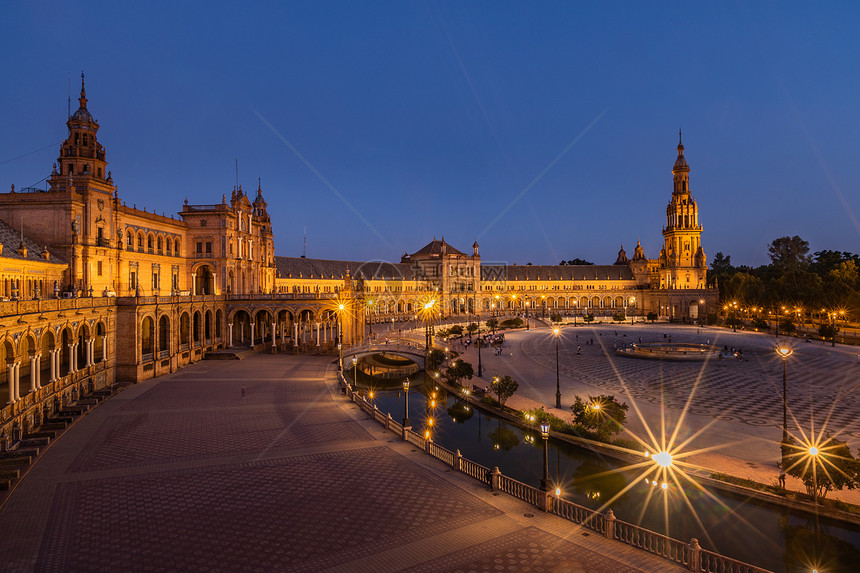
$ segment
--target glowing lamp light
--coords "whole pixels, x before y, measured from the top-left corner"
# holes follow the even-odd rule
[[[560,329],[556,328],[553,330],[553,334],[556,336],[558,336],[560,331],[558,330]]]
[[[817,456],[819,453],[819,451],[817,447],[813,446],[809,448],[809,454],[813,456]]]
[[[433,418],[429,418],[428,420],[428,424],[429,426],[433,426],[434,425],[434,421]]]
[[[550,429],[550,424],[546,422],[542,422],[540,425],[540,429],[542,437],[546,439],[548,437]]]
[[[672,463],[672,456],[667,452],[663,451],[652,455],[652,459],[661,467],[668,468]]]
[[[555,489],[555,494],[558,498],[560,496],[561,492],[560,486]]]
[[[343,304],[339,304],[339,310],[343,311],[345,307],[345,305]]]
[[[664,481],[661,485],[661,486],[663,490],[667,490],[668,488],[668,484],[665,482]]]

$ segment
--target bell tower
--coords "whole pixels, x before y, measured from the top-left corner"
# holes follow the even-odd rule
[[[67,121],[69,134],[62,146],[58,160],[59,164],[59,174],[67,180],[69,176],[76,178],[85,178],[105,183],[108,179],[107,165],[104,147],[96,141],[99,125],[87,108],[87,102],[83,72],[81,78],[82,82],[79,100],[79,109],[72,114]]]
[[[706,257],[700,243],[702,228],[699,224],[697,204],[691,194],[689,186],[689,176],[690,168],[684,156],[684,147],[681,141],[679,132],[678,156],[672,170],[673,176],[673,188],[672,197],[666,209],[666,224],[663,230],[664,244],[659,260],[660,288],[695,289],[706,287]]]

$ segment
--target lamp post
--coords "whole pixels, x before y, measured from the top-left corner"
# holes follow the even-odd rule
[[[527,330],[530,330],[529,318],[528,317],[529,304],[529,300],[525,300],[525,310],[526,324]]]
[[[403,429],[409,427],[408,410],[408,393],[410,382],[407,377],[402,383],[404,391],[404,410]]]
[[[808,451],[812,459],[813,481],[813,498],[815,505],[818,505],[817,484],[817,467],[819,451],[817,447],[811,446]]]
[[[783,386],[783,428],[781,448],[782,471],[786,470],[786,459],[785,450],[788,439],[787,424],[787,394],[786,371],[786,366],[787,358],[793,354],[793,350],[788,344],[784,343],[775,347],[775,350],[782,359],[783,365],[783,374],[782,378]]]
[[[552,331],[555,338],[556,360],[556,380],[557,384],[556,399],[556,408],[561,408],[561,395],[560,391],[559,370],[559,349],[558,342],[559,344],[560,328],[556,328]]]
[[[373,330],[372,332],[373,317],[372,308],[373,304],[373,300],[368,300],[367,303],[366,315],[368,319],[369,328],[369,332],[372,339]]]
[[[540,483],[540,490],[544,492],[549,491],[548,476],[548,441],[550,426],[548,422],[541,422],[540,429],[544,444],[543,461],[543,476]]]
[[[477,375],[479,378],[482,377],[482,368],[481,349],[482,343],[480,333],[476,341],[476,344],[478,352],[478,368]]]
[[[338,340],[339,362],[339,369],[343,372],[343,363],[342,342],[343,344],[342,335],[342,323],[341,316],[345,307],[345,306],[342,302],[338,307],[337,319],[338,321]]]

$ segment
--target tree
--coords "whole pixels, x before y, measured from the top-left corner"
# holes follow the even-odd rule
[[[818,332],[824,341],[825,340],[830,339],[832,343],[832,346],[835,346],[835,335],[839,332],[839,328],[834,324],[831,323],[827,324],[823,324],[818,328]]]
[[[595,433],[598,439],[602,441],[609,441],[611,437],[622,430],[626,421],[626,413],[629,408],[627,404],[618,401],[611,395],[588,396],[588,401],[584,402],[577,394],[574,404],[570,407],[573,414],[573,422],[587,430]]]
[[[456,384],[459,384],[459,381],[463,379],[472,379],[474,372],[473,368],[470,363],[460,360],[456,360],[449,365],[446,371],[446,374],[449,379]]]
[[[469,323],[466,329],[469,334],[472,334],[479,330],[479,326],[475,323]]]
[[[782,271],[807,267],[811,260],[809,254],[809,243],[796,235],[792,237],[785,236],[776,239],[768,246],[768,252],[771,258],[773,266]]]
[[[501,377],[494,377],[493,382],[493,391],[497,396],[498,401],[502,408],[504,408],[505,402],[509,398],[518,390],[519,384],[508,375]]]
[[[550,318],[552,322],[561,322],[562,320],[562,318],[560,314],[558,313],[553,313],[555,314],[551,314]]]
[[[648,312],[646,316],[647,320],[649,320],[653,323],[654,322],[658,319],[658,314],[655,312]]]
[[[486,327],[495,331],[499,324],[498,320],[494,318],[492,318],[486,321]]]
[[[455,325],[451,327],[450,327],[449,331],[452,335],[459,336],[463,334],[463,327],[460,325]]]
[[[439,349],[433,348],[427,353],[425,361],[425,370],[436,370],[442,363],[445,359],[445,353]]]
[[[624,313],[617,313],[613,316],[613,320],[616,322],[623,322],[627,319]]]
[[[594,321],[594,315],[590,313],[589,312],[583,319],[586,323],[590,323]]]
[[[711,270],[713,274],[725,276],[733,274],[735,272],[735,268],[731,264],[731,257],[725,255],[721,252],[717,252],[713,258],[711,264]]]
[[[594,265],[594,263],[580,258],[576,258],[574,259],[560,262],[560,265]]]
[[[857,487],[860,476],[860,462],[852,454],[846,442],[838,440],[828,432],[822,443],[818,445],[818,455],[811,456],[807,447],[799,445],[793,437],[788,438],[789,453],[786,459],[787,464],[786,473],[802,480],[807,489],[808,494],[823,499],[829,491],[846,489],[852,490]]]

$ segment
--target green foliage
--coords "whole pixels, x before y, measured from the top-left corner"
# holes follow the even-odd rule
[[[432,348],[427,354],[425,360],[425,370],[436,370],[442,363],[445,359],[445,354],[441,349]]]
[[[492,390],[496,394],[498,401],[503,409],[505,403],[518,389],[519,385],[517,381],[513,380],[509,375],[499,377],[494,377],[493,381]]]
[[[453,326],[449,328],[449,332],[453,335],[458,336],[462,335],[464,331],[463,327],[460,325],[453,325]]]
[[[507,319],[500,323],[500,326],[506,328],[518,328],[524,324],[523,320],[518,317]]]
[[[474,415],[474,409],[466,402],[455,400],[454,404],[446,410],[450,418],[456,423],[464,423]]]
[[[469,323],[466,329],[468,333],[472,334],[478,331],[480,329],[479,328],[478,324],[473,322],[474,323]]]
[[[776,239],[768,246],[768,252],[771,258],[773,266],[784,271],[794,269],[802,268],[808,266],[811,261],[809,254],[809,243],[796,235],[792,237],[785,236]]]
[[[617,313],[613,316],[613,320],[617,322],[623,322],[626,320],[626,316],[622,313]]]
[[[648,312],[646,316],[647,320],[654,322],[658,319],[658,314],[655,312]]]
[[[818,332],[819,334],[824,340],[831,339],[837,335],[839,331],[839,327],[834,324],[825,323],[818,327]]]
[[[847,489],[852,490],[857,487],[860,476],[860,462],[854,457],[845,441],[838,440],[828,432],[818,448],[819,453],[815,456],[810,455],[807,447],[799,444],[793,437],[788,438],[788,454],[786,458],[786,471],[789,475],[801,479],[806,487],[809,495],[814,497],[816,486],[818,499],[823,499],[829,491]]]
[[[584,322],[589,323],[593,322],[594,320],[594,315],[589,313],[584,317],[583,318]]]
[[[575,402],[571,407],[574,424],[578,424],[587,430],[594,432],[601,441],[609,441],[611,437],[620,432],[626,422],[626,413],[629,408],[627,404],[617,401],[613,395],[588,396],[587,402],[576,396]]]
[[[769,323],[761,317],[757,317],[752,320],[752,326],[759,330],[769,330]]]
[[[499,324],[498,320],[494,318],[490,318],[492,319],[487,320],[485,324],[488,329],[494,329],[498,328]]]
[[[444,328],[440,328],[435,330],[435,335],[440,338],[445,339],[447,339],[449,335],[450,337],[450,332],[448,329]]]
[[[792,333],[796,331],[796,326],[792,319],[785,319],[781,320],[779,326],[780,330],[786,333]]]
[[[576,258],[571,260],[565,261],[564,260],[560,262],[560,265],[594,265],[594,263],[580,258]]]
[[[456,360],[450,364],[446,370],[446,375],[453,383],[458,384],[460,379],[472,379],[474,372],[473,368],[471,364],[462,360]]]
[[[516,433],[508,427],[499,425],[497,428],[488,434],[488,436],[494,445],[503,451],[509,451],[514,447],[518,445],[520,441]]]
[[[562,317],[560,313],[554,313],[550,315],[550,321],[558,323],[562,321]]]

